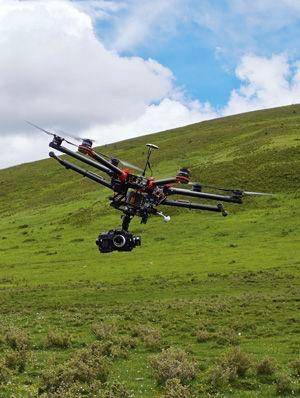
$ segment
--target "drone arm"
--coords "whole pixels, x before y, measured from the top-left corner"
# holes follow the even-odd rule
[[[113,174],[113,171],[105,166],[95,161],[84,156],[79,153],[72,151],[65,147],[58,145],[57,145],[53,142],[52,141],[49,145],[50,147],[68,155],[89,165],[94,167],[103,172],[104,172],[110,176],[114,175]]]
[[[123,173],[123,171],[118,167],[107,160],[99,154],[93,150],[91,152],[91,156],[97,161],[103,164],[104,166],[113,171],[113,173],[115,173],[119,175],[122,175]]]
[[[226,215],[222,204],[218,204],[217,206],[206,205],[185,201],[179,201],[181,200],[175,201],[166,199],[161,203],[159,204],[164,205],[175,207],[179,207],[191,209],[201,210],[224,213],[222,215]]]
[[[177,177],[172,177],[168,178],[157,180],[155,182],[157,186],[162,186],[168,184],[176,183],[177,181]]]
[[[110,183],[105,180],[100,176],[92,172],[90,172],[75,165],[74,164],[60,158],[53,153],[55,152],[50,152],[49,155],[50,157],[55,159],[56,160],[67,169],[70,169],[82,175],[83,176],[88,178],[108,188],[113,189]]]
[[[242,203],[242,198],[239,196],[229,196],[214,194],[208,193],[189,190],[177,188],[169,188],[169,187],[165,190],[166,195],[179,195],[188,196],[207,199],[222,201],[223,202]]]

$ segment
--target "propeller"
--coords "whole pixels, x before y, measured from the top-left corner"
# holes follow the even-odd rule
[[[90,142],[95,143],[95,140],[94,139],[86,138],[82,138],[78,136],[72,135],[74,134],[67,133],[62,130],[58,129],[57,131],[58,131],[64,135],[68,136],[68,137],[72,138],[77,141],[80,142],[87,140],[92,141]]]
[[[81,142],[87,140],[91,141],[94,144],[95,140],[87,138],[82,138],[65,132],[61,130],[56,130],[59,131],[59,132],[64,135],[62,137],[43,128],[29,121],[25,122],[48,135],[61,138],[67,143],[78,148],[78,145],[77,145],[63,137],[65,136],[69,137],[77,141]],[[144,170],[139,167],[128,162],[120,159],[117,159],[120,163],[126,167],[142,172]],[[111,161],[112,157],[99,152],[98,152],[101,156]]]
[[[78,146],[70,141],[69,141],[64,137],[60,137],[60,136],[45,129],[31,122],[27,121],[25,122],[48,135],[55,137],[57,137],[61,138],[66,142],[71,145],[78,147]],[[71,136],[69,137],[73,138],[75,137]]]
[[[246,195],[253,196],[274,196],[274,194],[272,193],[260,192],[250,191],[246,191],[239,189],[231,189],[223,188],[212,185],[203,185],[198,182],[188,182],[187,185],[191,185],[197,189],[201,191],[201,188],[208,188],[226,192],[230,192],[234,194]]]
[[[262,192],[255,192],[247,191],[243,191],[243,194],[247,195],[251,195],[255,196],[253,195],[262,196],[275,196],[275,194]]]

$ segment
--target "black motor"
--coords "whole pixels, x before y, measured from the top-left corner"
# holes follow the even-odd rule
[[[141,245],[141,238],[138,236],[136,236],[129,232],[124,230],[111,230],[100,234],[96,242],[98,246],[101,253],[108,253],[114,251],[125,251],[129,252],[134,248]]]

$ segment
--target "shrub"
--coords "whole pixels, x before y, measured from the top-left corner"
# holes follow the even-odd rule
[[[51,348],[66,348],[70,347],[71,343],[71,338],[69,334],[67,333],[60,332],[53,330],[49,330],[46,337],[45,342],[46,347]]]
[[[300,377],[300,358],[298,359],[297,359],[291,362],[290,365],[292,369],[294,375],[298,377]]]
[[[89,348],[75,352],[75,353],[71,359],[64,364],[49,369],[41,375],[41,386],[39,390],[40,393],[44,392],[55,393],[61,389],[67,389],[73,387],[78,383],[85,383],[89,384],[97,380],[106,383],[110,368],[110,362],[96,350]]]
[[[29,346],[29,340],[28,336],[23,330],[16,328],[12,328],[7,331],[7,332],[5,336],[5,339],[7,343],[12,349],[17,350],[24,350],[28,348]]]
[[[113,323],[110,324],[102,322],[103,323],[93,324],[91,327],[91,329],[97,340],[104,340],[109,339],[117,332],[117,328],[115,324]]]
[[[250,368],[251,364],[251,360],[248,354],[245,353],[240,350],[240,348],[232,348],[226,353],[222,356],[219,364],[224,368],[226,368],[230,369],[234,371],[238,377],[244,377],[248,369]]]
[[[170,379],[166,381],[165,393],[164,397],[167,398],[188,398],[191,396],[189,388],[186,386],[182,385],[179,379]]]
[[[161,344],[161,334],[159,330],[150,326],[142,325],[138,325],[140,326],[135,327],[132,332],[133,336],[140,337],[143,342],[145,343],[146,347],[152,349],[159,348]]]
[[[6,367],[4,363],[1,360],[0,365],[0,385],[3,384],[7,383],[9,381],[11,374],[10,370]]]
[[[123,344],[116,340],[115,341],[111,341],[97,342],[93,343],[90,347],[90,351],[91,350],[98,355],[100,355],[113,358],[113,359],[120,358],[128,358],[129,354],[127,347],[122,345]]]
[[[29,352],[26,350],[18,350],[20,351],[15,351],[9,352],[5,355],[4,362],[5,366],[11,369],[17,370],[19,373],[24,372],[29,360]]]
[[[156,380],[159,384],[164,384],[167,380],[176,378],[180,380],[181,383],[186,383],[190,381],[195,378],[196,374],[196,366],[195,362],[190,361],[186,352],[180,349],[172,348],[163,351],[159,354],[151,358],[150,362],[153,372],[154,376]]]
[[[225,329],[215,334],[217,344],[222,345],[228,345],[226,344],[233,345],[237,345],[239,341],[239,337],[235,331],[231,329]]]
[[[266,357],[257,363],[256,370],[257,375],[268,376],[270,376],[274,374],[276,370],[276,363],[274,359],[269,357]]]
[[[276,391],[278,395],[284,395],[291,394],[293,391],[292,385],[292,381],[290,377],[286,374],[281,374],[277,376],[276,381]]]
[[[236,370],[235,368],[230,368],[222,367],[224,366],[218,364],[210,368],[208,378],[209,383],[212,388],[217,390],[221,390],[228,386],[229,385],[237,379],[237,375]]]
[[[239,348],[232,348],[232,349],[223,354],[214,366],[210,368],[208,375],[208,379],[211,386],[215,389],[222,389],[236,381],[239,377],[243,377],[251,366],[251,362],[250,358],[247,354],[242,352]]]
[[[99,398],[129,398],[133,396],[131,391],[127,389],[127,387],[122,383],[118,382],[114,382],[113,384],[107,385],[102,393],[102,395],[100,394]]]
[[[197,331],[196,336],[197,342],[199,342],[200,343],[209,341],[213,336],[211,333],[206,330],[201,329]]]

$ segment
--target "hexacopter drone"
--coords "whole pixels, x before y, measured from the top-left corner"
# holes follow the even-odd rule
[[[91,180],[112,190],[114,194],[109,197],[110,205],[123,213],[121,228],[108,231],[100,234],[96,242],[101,253],[116,251],[128,252],[137,246],[141,246],[141,238],[128,231],[130,223],[134,216],[140,217],[143,224],[147,223],[149,216],[153,215],[162,216],[165,222],[170,221],[170,217],[162,213],[157,207],[162,206],[170,206],[191,209],[218,212],[226,217],[227,213],[223,206],[222,202],[228,202],[242,204],[243,195],[272,195],[266,193],[245,191],[237,189],[225,189],[193,182],[190,182],[190,171],[186,168],[181,168],[176,176],[168,178],[156,180],[152,177],[145,177],[148,167],[151,171],[150,159],[152,151],[158,149],[157,145],[147,144],[148,152],[144,168],[143,170],[129,163],[116,158],[97,152],[93,148],[93,140],[76,137],[69,134],[59,135],[44,129],[30,122],[26,122],[34,127],[53,137],[48,146],[70,156],[108,175],[109,181],[94,172],[83,169],[72,163],[59,157],[52,150],[49,155],[67,169],[70,169]],[[175,195],[200,198],[221,202],[214,205],[210,205],[192,202],[180,199],[170,201],[169,197]],[[225,195],[201,191],[204,187],[226,192]],[[74,152],[62,145],[63,141],[78,148],[78,152]],[[193,186],[191,190],[174,187],[175,184],[188,184]],[[65,135],[81,142],[80,146],[75,144],[64,137]],[[132,174],[131,169],[137,170],[141,174]],[[119,167],[120,163],[124,165],[125,169]]]

